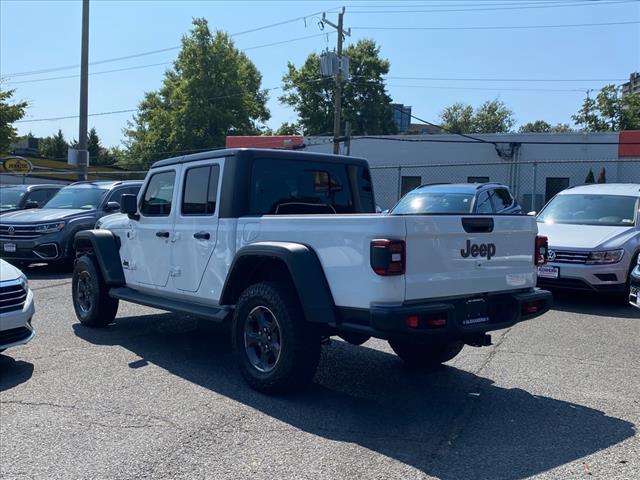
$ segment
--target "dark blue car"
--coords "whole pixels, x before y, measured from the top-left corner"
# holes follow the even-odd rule
[[[523,210],[511,194],[507,186],[496,183],[490,183],[474,184],[466,183],[464,184],[434,184],[421,186],[409,192],[390,210],[389,214],[523,214]]]

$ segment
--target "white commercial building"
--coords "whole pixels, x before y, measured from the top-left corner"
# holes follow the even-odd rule
[[[382,208],[390,208],[401,195],[421,184],[445,182],[498,182],[509,186],[524,208],[537,210],[556,193],[571,185],[584,184],[591,170],[596,181],[603,176],[607,183],[620,182],[640,183],[640,131],[616,133],[577,133],[473,134],[476,140],[452,134],[353,137],[351,142],[349,155],[367,158],[371,166],[377,201]],[[332,139],[325,137],[307,137],[305,151],[332,152]],[[531,196],[535,190],[535,205]],[[347,153],[343,144],[341,153]]]

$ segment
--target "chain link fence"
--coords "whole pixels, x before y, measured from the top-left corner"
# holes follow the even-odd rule
[[[389,209],[407,192],[421,185],[435,183],[474,183],[497,182],[508,186],[525,211],[534,210],[538,211],[550,198],[560,191],[570,186],[584,184],[592,171],[595,181],[602,180],[601,175],[609,183],[640,183],[640,158],[620,159],[622,158],[594,160],[545,160],[535,161],[467,163],[438,163],[415,165],[370,166],[377,205],[383,209]],[[56,183],[67,184],[77,180],[77,173],[71,170],[37,169],[29,174],[0,173],[0,185]],[[102,171],[97,169],[89,173],[89,181],[115,181],[144,179],[147,172],[143,170],[132,171],[111,169]]]
[[[640,158],[616,159],[587,160],[537,161],[470,163],[439,163],[419,165],[406,165],[372,166],[371,170],[377,204],[383,209],[391,208],[405,193],[421,185],[436,183],[476,183],[495,182],[507,185],[524,210],[539,210],[552,196],[569,186],[585,184],[592,171],[595,182],[603,179],[608,183],[640,183]]]

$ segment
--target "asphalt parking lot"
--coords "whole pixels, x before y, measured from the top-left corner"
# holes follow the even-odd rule
[[[3,479],[238,478],[328,478],[461,479],[586,478],[631,479],[640,476],[640,311],[586,295],[557,296],[555,309],[543,317],[493,334],[494,346],[480,349],[468,347],[444,368],[426,372],[407,371],[383,341],[373,340],[358,348],[337,340],[325,348],[316,380],[308,392],[282,398],[265,397],[249,389],[235,371],[225,328],[135,305],[121,303],[117,323],[104,330],[89,330],[78,323],[71,307],[69,274],[38,266],[26,270],[36,295],[35,338],[30,344],[0,354],[0,475]]]

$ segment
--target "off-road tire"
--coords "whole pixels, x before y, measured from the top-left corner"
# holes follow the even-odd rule
[[[91,256],[85,255],[77,259],[73,270],[72,283],[72,295],[74,310],[79,321],[85,326],[95,328],[105,327],[113,322],[117,313],[119,301],[109,296],[109,288],[105,283],[101,273],[94,260]]]
[[[321,338],[318,328],[305,320],[299,301],[290,284],[283,282],[264,282],[251,285],[240,295],[234,313],[232,328],[232,339],[234,351],[241,375],[252,388],[265,394],[278,394],[301,389],[311,383],[319,363],[321,346]],[[253,362],[251,351],[244,328],[252,322],[251,313],[260,310],[268,311],[273,314],[279,331],[278,335],[279,353],[269,371],[261,371]],[[255,345],[254,351],[259,348]]]
[[[463,341],[441,342],[422,342],[402,340],[389,340],[389,343],[394,352],[400,357],[407,366],[415,368],[435,367],[452,359],[460,353],[464,346]]]

